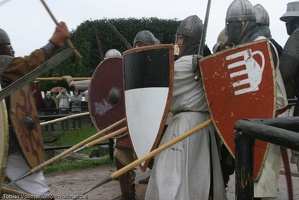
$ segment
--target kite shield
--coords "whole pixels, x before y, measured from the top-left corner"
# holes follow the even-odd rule
[[[273,118],[275,115],[275,107],[276,103],[275,92],[275,78],[272,58],[271,56],[269,43],[265,40],[261,40],[255,42],[244,44],[202,59],[200,63],[204,86],[209,107],[214,124],[223,141],[233,156],[235,155],[234,142],[234,126],[235,122],[241,119],[252,118]],[[258,180],[268,148],[268,143],[260,140],[256,140],[254,150],[254,179]]]
[[[125,107],[128,130],[131,138],[136,156],[139,158],[147,154],[158,146],[169,110],[172,95],[174,70],[174,49],[173,45],[156,45],[132,49],[125,52],[123,60],[124,66]],[[150,159],[141,164],[141,169],[145,171],[150,160]]]
[[[10,99],[10,113],[11,123],[15,133],[23,154],[28,164],[33,168],[39,165],[45,161],[45,158],[43,144],[43,140],[41,132],[41,128],[38,114],[36,109],[35,102],[30,89],[27,85],[22,88],[18,90],[11,94]]]
[[[123,78],[123,73],[122,58],[113,57],[115,58],[109,58],[100,63],[94,72],[91,79],[89,87],[88,99],[89,103],[89,109],[92,121],[99,130],[102,130],[122,119],[125,118],[125,105],[124,101]],[[108,134],[126,126],[126,123],[124,123],[111,130]],[[115,138],[122,137],[128,133],[126,131]]]
[[[7,110],[6,106],[5,101],[4,99],[0,101],[0,143],[1,141],[0,150],[0,186],[1,188],[4,180],[6,168],[7,153],[8,147],[8,129],[9,131],[8,122]],[[0,90],[2,90],[1,85],[0,86]]]

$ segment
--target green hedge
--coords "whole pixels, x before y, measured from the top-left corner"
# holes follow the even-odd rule
[[[103,54],[105,54],[108,50],[113,48],[123,52],[127,50],[126,46],[118,37],[109,26],[107,23],[107,19],[102,19],[100,20],[86,21],[79,25],[75,30],[71,30],[71,40],[74,45],[83,58],[79,59],[73,55],[59,66],[43,75],[42,77],[60,77],[64,75],[70,75],[74,77],[91,77],[95,69],[101,61],[101,57],[99,51],[98,43],[96,37],[96,33],[101,42]],[[174,19],[143,18],[139,19],[133,18],[123,19],[125,18],[120,18],[116,19],[109,19],[110,23],[117,29],[128,42],[132,45],[135,35],[142,30],[149,30],[160,40],[162,44],[173,44],[175,41],[175,34],[178,26],[181,21]],[[43,82],[39,84],[43,90],[48,90],[53,87],[58,85],[67,87],[66,82]]]

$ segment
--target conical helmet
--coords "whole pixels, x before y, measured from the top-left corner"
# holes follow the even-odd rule
[[[217,43],[214,45],[213,49],[213,53],[215,53],[223,49],[224,45],[226,45],[227,41],[227,32],[225,27],[219,34],[217,39]]]
[[[263,24],[269,26],[270,24],[269,15],[266,9],[260,4],[256,4],[254,7],[255,12],[256,16],[256,22],[259,24]]]
[[[105,55],[105,58],[103,59],[106,59],[114,57],[122,57],[121,53],[117,50],[115,49],[111,49],[107,51]]]
[[[183,20],[180,24],[177,30],[177,35],[185,35],[195,39],[200,40],[201,38],[202,33],[203,29],[203,25],[202,21],[198,16],[194,15],[192,15]]]
[[[150,31],[146,30],[141,30],[143,31],[138,32],[135,37],[135,39],[134,37],[133,47],[135,47],[137,42],[141,42],[145,45],[147,46],[148,45],[155,45],[156,43],[156,39],[152,33]]]
[[[0,28],[0,44],[10,44],[10,39],[8,35],[4,30]]]
[[[255,22],[256,21],[256,17],[254,9],[251,3],[247,0],[234,0],[230,5],[227,11],[226,16],[226,22],[232,22],[247,21],[251,21]]]

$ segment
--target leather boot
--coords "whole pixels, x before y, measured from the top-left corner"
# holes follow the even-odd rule
[[[125,173],[121,175],[118,178],[120,185],[122,196],[121,200],[137,200],[137,198],[135,192],[135,187],[134,180],[130,180],[130,178],[129,173]],[[115,158],[115,162],[117,170],[121,169],[121,168],[125,166],[123,165]]]

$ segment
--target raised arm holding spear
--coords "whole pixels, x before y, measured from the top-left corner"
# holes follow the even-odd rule
[[[47,5],[44,0],[41,0],[41,2],[44,6],[47,11],[56,25],[58,24],[58,22]],[[67,39],[67,41],[66,41],[68,46],[71,48],[74,48],[74,53],[76,57],[81,59],[82,57],[78,51],[76,50],[74,46],[70,40],[71,39]]]

